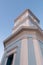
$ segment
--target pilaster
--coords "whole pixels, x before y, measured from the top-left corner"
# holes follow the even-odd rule
[[[27,39],[22,39],[21,47],[21,51],[20,60],[20,65],[28,65],[28,50],[27,43]]]
[[[41,51],[38,40],[34,39],[33,40],[34,49],[36,60],[36,64],[38,65],[42,65],[42,58]]]

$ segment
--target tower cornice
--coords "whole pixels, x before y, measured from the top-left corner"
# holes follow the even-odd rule
[[[34,27],[22,26],[21,28],[20,26],[20,30],[19,28],[15,33],[10,35],[7,39],[4,40],[4,46],[5,44],[5,43],[9,42],[9,41],[18,35],[24,31],[34,31],[41,34],[43,38],[43,33],[41,29],[35,28]]]

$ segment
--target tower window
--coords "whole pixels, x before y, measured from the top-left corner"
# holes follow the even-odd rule
[[[12,65],[13,58],[13,54],[12,54],[8,56],[7,64],[5,65]]]

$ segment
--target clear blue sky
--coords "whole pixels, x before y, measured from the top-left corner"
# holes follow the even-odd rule
[[[26,9],[28,8],[39,18],[41,27],[43,30],[43,0],[0,0],[0,62],[3,55],[4,50],[3,41],[3,40],[11,34],[14,23],[14,19],[22,12]]]

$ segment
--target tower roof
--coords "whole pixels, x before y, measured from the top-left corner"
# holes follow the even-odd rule
[[[33,18],[39,23],[40,23],[39,19],[29,10],[31,9],[27,9],[17,17],[14,21],[15,23],[24,16],[23,15],[27,16],[24,14],[26,14],[32,18]]]
[[[17,17],[14,21],[14,26],[12,32],[13,34],[16,30],[17,32],[17,28],[18,29],[22,26],[28,26],[28,27],[32,26],[36,27],[39,26],[40,21],[39,20],[29,9],[27,9],[22,13],[21,14],[21,15]]]

